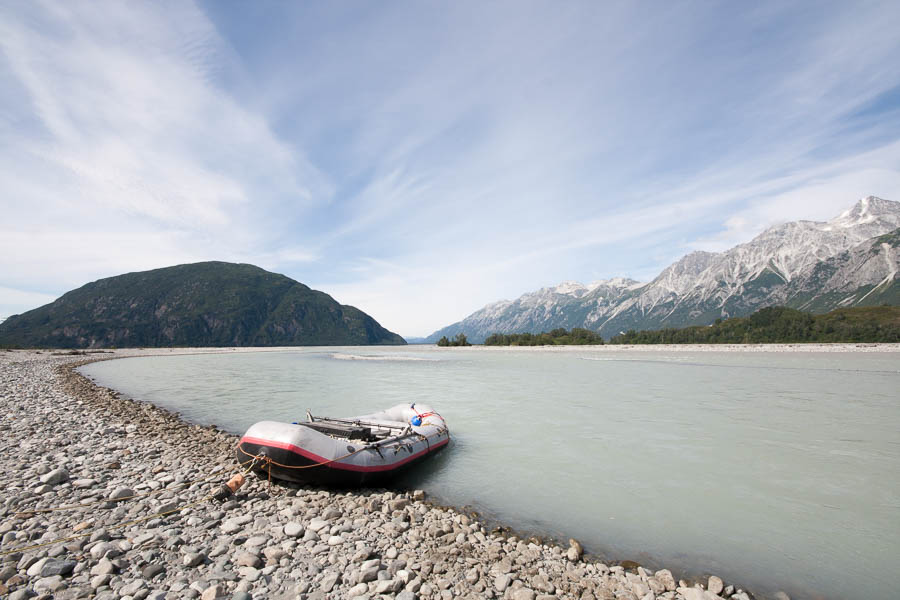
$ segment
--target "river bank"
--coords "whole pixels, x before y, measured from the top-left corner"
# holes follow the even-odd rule
[[[0,595],[9,597],[104,598],[309,598],[394,597],[401,598],[496,597],[522,599],[541,597],[667,599],[750,598],[714,577],[693,588],[665,570],[628,569],[583,559],[578,543],[567,547],[533,543],[487,531],[481,523],[453,509],[428,505],[422,493],[369,490],[350,493],[281,486],[252,478],[235,499],[223,504],[203,500],[237,470],[232,453],[238,437],[210,427],[189,425],[171,413],[94,385],[71,369],[88,358],[101,359],[144,354],[169,354],[168,350],[121,350],[88,356],[32,351],[0,352],[0,408],[3,412],[2,484],[6,497],[0,509]],[[25,512],[76,504],[83,508],[50,512]],[[140,496],[111,506],[104,502],[111,497]]]

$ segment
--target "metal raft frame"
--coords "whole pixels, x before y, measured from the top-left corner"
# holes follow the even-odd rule
[[[392,425],[381,423],[366,422],[356,419],[343,419],[314,416],[307,410],[308,422],[297,424],[309,427],[324,434],[351,440],[358,440],[368,442],[378,442],[375,446],[419,434],[414,433],[409,425]]]

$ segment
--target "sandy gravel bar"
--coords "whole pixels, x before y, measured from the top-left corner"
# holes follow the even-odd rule
[[[652,571],[633,565],[608,565],[584,557],[577,541],[563,547],[490,531],[474,518],[454,509],[428,504],[422,491],[369,490],[344,492],[278,485],[253,476],[235,497],[221,504],[207,496],[239,470],[233,455],[237,437],[210,427],[186,424],[170,413],[97,386],[71,370],[88,357],[36,351],[0,351],[0,491],[0,598],[180,599],[345,598],[447,599],[461,598],[648,600],[661,599],[714,600],[720,598],[747,600],[752,596],[713,577],[692,585],[676,579],[669,570]],[[118,351],[93,357],[134,356],[142,351]]]

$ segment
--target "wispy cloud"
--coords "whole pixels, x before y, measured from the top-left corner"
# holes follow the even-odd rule
[[[243,7],[238,13],[231,4],[111,4],[102,10],[75,3],[9,5],[1,22],[0,179],[10,220],[0,227],[0,251],[17,252],[15,264],[0,264],[0,281],[14,289],[63,291],[90,278],[189,260],[242,260],[277,270],[358,306],[401,334],[426,334],[489,302],[568,279],[590,280],[617,275],[649,277],[692,248],[720,249],[746,240],[773,222],[799,218],[827,219],[867,193],[900,199],[900,37],[900,9],[890,3],[650,4],[623,2],[598,4],[494,3],[399,3],[370,7],[290,4]],[[60,255],[79,233],[92,240],[63,268]]]
[[[0,149],[0,185],[4,191],[5,218],[0,233],[5,256],[17,258],[3,270],[4,281],[21,286],[41,285],[54,272],[64,275],[58,285],[82,284],[84,275],[111,275],[121,271],[205,257],[213,258],[266,251],[265,226],[280,218],[271,211],[285,199],[301,212],[328,198],[329,180],[274,135],[265,119],[243,107],[217,86],[216,79],[227,48],[204,15],[189,4],[175,3],[168,6],[111,3],[103,8],[75,3],[32,3],[6,7],[7,18],[0,19],[0,41],[8,79],[17,83],[3,103],[3,145]],[[77,259],[77,264],[62,268],[61,262]]]

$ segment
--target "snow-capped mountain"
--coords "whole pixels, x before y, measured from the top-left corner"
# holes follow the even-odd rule
[[[496,302],[429,336],[428,341],[465,332],[470,341],[479,342],[491,333],[538,332],[560,327],[587,327],[607,337],[628,329],[650,329],[712,323],[717,318],[747,315],[764,306],[783,304],[814,311],[827,311],[834,307],[889,301],[898,289],[898,254],[890,239],[876,243],[874,238],[888,234],[900,227],[900,203],[869,196],[828,222],[796,221],[768,228],[751,241],[721,253],[692,252],[663,270],[654,280],[646,284],[620,278],[584,285],[571,281],[523,295],[516,300]]]
[[[492,333],[507,333],[531,331],[547,331],[559,327],[567,328],[582,327],[592,306],[600,305],[613,306],[629,293],[644,285],[634,280],[623,278],[614,278],[585,285],[575,282],[565,282],[557,286],[545,288],[524,295],[513,301],[503,300],[487,305],[464,319],[432,334],[425,341],[432,342],[445,335],[451,337],[459,333],[465,333],[470,340],[479,343]]]

